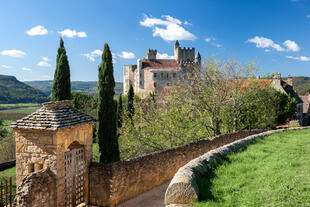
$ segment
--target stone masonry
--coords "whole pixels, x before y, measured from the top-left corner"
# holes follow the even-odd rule
[[[16,183],[18,187],[24,182],[23,180],[26,176],[44,169],[48,168],[55,174],[55,181],[57,188],[56,193],[57,207],[65,206],[65,153],[77,147],[83,148],[84,154],[83,166],[85,170],[83,183],[84,197],[84,202],[88,203],[88,170],[92,157],[92,142],[93,126],[95,122],[94,118],[79,111],[71,106],[71,101],[60,101],[54,102],[43,103],[42,108],[24,118],[17,121],[11,125],[15,133],[16,141]]]

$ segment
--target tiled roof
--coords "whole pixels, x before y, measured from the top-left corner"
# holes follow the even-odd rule
[[[143,59],[142,62],[142,68],[145,69],[180,69],[179,65],[175,59],[157,59],[153,60]]]
[[[35,112],[11,124],[11,128],[28,129],[37,129],[52,130],[56,130],[65,128],[78,125],[85,124],[97,121],[94,118],[82,112],[71,106],[71,101],[58,101],[56,102],[51,102],[43,103],[43,106]]]
[[[281,85],[286,93],[291,95],[291,97],[295,98],[297,102],[298,103],[302,103],[302,100],[301,99],[297,94],[291,85],[290,85],[286,82],[282,80],[281,81]]]

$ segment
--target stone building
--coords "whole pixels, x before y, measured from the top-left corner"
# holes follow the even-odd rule
[[[136,65],[124,65],[123,88],[123,93],[127,95],[127,93],[131,84],[133,86],[135,94],[143,97],[151,93],[160,94],[166,86],[170,86],[175,85],[180,81],[186,78],[187,74],[192,71],[195,67],[199,67],[201,64],[201,57],[198,51],[195,57],[195,48],[181,48],[179,43],[177,40],[174,45],[174,59],[157,59],[157,50],[153,50],[149,49],[146,52],[146,58],[138,59]]]
[[[90,163],[92,159],[92,144],[93,126],[95,122],[94,118],[79,111],[71,106],[71,101],[60,101],[44,103],[41,109],[17,121],[11,125],[15,133],[16,141],[16,180],[17,186],[27,185],[30,176],[35,172],[42,170],[48,170],[54,176],[53,181],[57,187],[56,189],[45,189],[43,194],[50,196],[40,197],[41,193],[36,190],[32,190],[33,198],[26,198],[34,204],[20,204],[17,206],[35,206],[50,206],[55,206],[59,207],[70,206],[74,207],[81,203],[88,202],[88,171]],[[39,182],[37,187],[41,192],[47,186],[41,186]]]
[[[281,78],[281,74],[278,72],[276,72],[273,79],[271,80],[270,81],[270,87],[272,87],[277,90],[287,95],[289,95],[295,99],[297,103],[297,117],[300,123],[300,125],[304,126],[308,125],[309,114],[308,110],[310,101],[308,102],[307,103],[308,97],[300,97],[295,91],[293,87],[293,81],[292,77],[288,77],[285,81]]]

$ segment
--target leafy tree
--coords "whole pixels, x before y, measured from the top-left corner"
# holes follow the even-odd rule
[[[135,96],[133,87],[130,83],[130,87],[128,93],[127,104],[126,108],[127,110],[127,114],[130,119],[132,119],[132,116],[133,118],[135,112],[134,105],[134,94]]]
[[[99,96],[98,109],[98,125],[97,136],[99,145],[100,157],[100,163],[106,163],[118,161],[120,158],[118,142],[117,137],[117,130],[116,111],[115,109],[116,105],[114,99],[114,91],[115,83],[113,73],[112,55],[109,47],[107,43],[105,43],[103,52],[102,57],[102,61],[98,69],[99,76],[98,87]]]
[[[118,98],[117,105],[117,126],[118,128],[122,127],[122,123],[123,111],[122,94],[120,94]]]
[[[61,37],[60,40],[60,44],[57,52],[56,63],[56,69],[55,69],[53,85],[52,92],[52,101],[56,101],[67,100],[71,99],[71,92],[70,73],[70,69],[69,64],[64,45],[63,39]]]
[[[75,91],[71,93],[72,99],[72,105],[76,108],[87,114],[91,115],[95,117],[97,116],[97,98],[94,97],[90,95],[82,93],[82,92]]]

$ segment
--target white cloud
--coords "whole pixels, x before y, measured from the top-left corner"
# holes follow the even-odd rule
[[[132,59],[136,58],[135,54],[131,52],[122,51],[121,54],[118,54],[119,57],[126,59]]]
[[[256,47],[259,48],[272,48],[278,51],[284,51],[285,49],[280,46],[280,45],[273,42],[273,40],[263,37],[255,36],[254,38],[246,40],[248,41],[246,42],[248,42],[256,44]]]
[[[94,62],[97,57],[102,56],[102,52],[104,51],[97,49],[95,50],[90,53],[81,54],[83,55],[81,56],[85,56],[89,61]],[[116,63],[116,54],[112,52],[112,62],[115,63]]]
[[[75,30],[66,29],[62,31],[57,32],[63,36],[63,37],[65,36],[69,38],[72,38],[76,36],[82,38],[87,37],[87,34],[84,32],[78,32]]]
[[[95,50],[90,53],[83,54],[81,55],[87,57],[88,60],[92,62],[94,62],[96,57],[98,57],[102,55],[102,50],[97,49]]]
[[[41,67],[51,67],[51,64],[48,63],[44,61],[40,61],[37,65]]]
[[[287,40],[283,42],[283,46],[280,45],[275,43],[273,40],[264,37],[254,36],[256,37],[247,40],[247,42],[253,43],[257,45],[255,46],[258,48],[265,48],[266,53],[272,51],[269,49],[274,49],[274,50],[282,52],[285,51],[291,51],[296,52],[300,51],[300,48],[296,42],[291,40]]]
[[[177,19],[168,15],[164,15],[160,18],[156,18],[148,17],[146,14],[143,21],[139,21],[141,26],[153,28],[153,35],[154,37],[158,36],[167,41],[182,40],[195,40],[196,36],[183,28],[182,25],[181,27],[182,23],[179,19]]]
[[[190,25],[191,27],[192,24],[190,22],[186,21],[184,21],[184,25]]]
[[[214,46],[219,48],[223,46],[222,45],[217,43],[216,41],[216,37],[215,39],[212,35],[211,37],[206,37],[205,40],[208,44],[209,43]]]
[[[51,64],[47,62],[51,61],[50,60],[50,59],[46,57],[42,57],[42,59],[37,65],[37,66],[44,67],[51,67]]]
[[[156,58],[159,59],[174,59],[174,56],[170,56],[166,53],[160,54],[162,53],[157,53],[157,54]]]
[[[282,44],[286,46],[288,51],[291,51],[298,52],[300,49],[296,42],[289,40],[287,40]]]
[[[1,68],[5,68],[8,69],[10,67],[6,65],[0,65]]]
[[[42,60],[46,62],[49,62],[50,60],[50,59],[46,57],[42,57]]]
[[[290,56],[286,56],[286,58],[298,60],[303,61],[310,61],[310,57],[302,56],[298,57]]]
[[[1,53],[1,55],[13,57],[18,58],[24,58],[26,55],[26,53],[22,51],[18,50],[3,50]]]
[[[206,37],[205,40],[207,42],[215,41],[215,38],[211,36],[212,37]]]
[[[32,71],[32,69],[31,68],[23,67],[22,66],[22,70],[27,71]]]
[[[48,30],[43,26],[39,25],[35,27],[34,27],[27,31],[25,32],[29,35],[31,36],[42,35],[40,36],[45,35],[49,34],[48,33]]]

